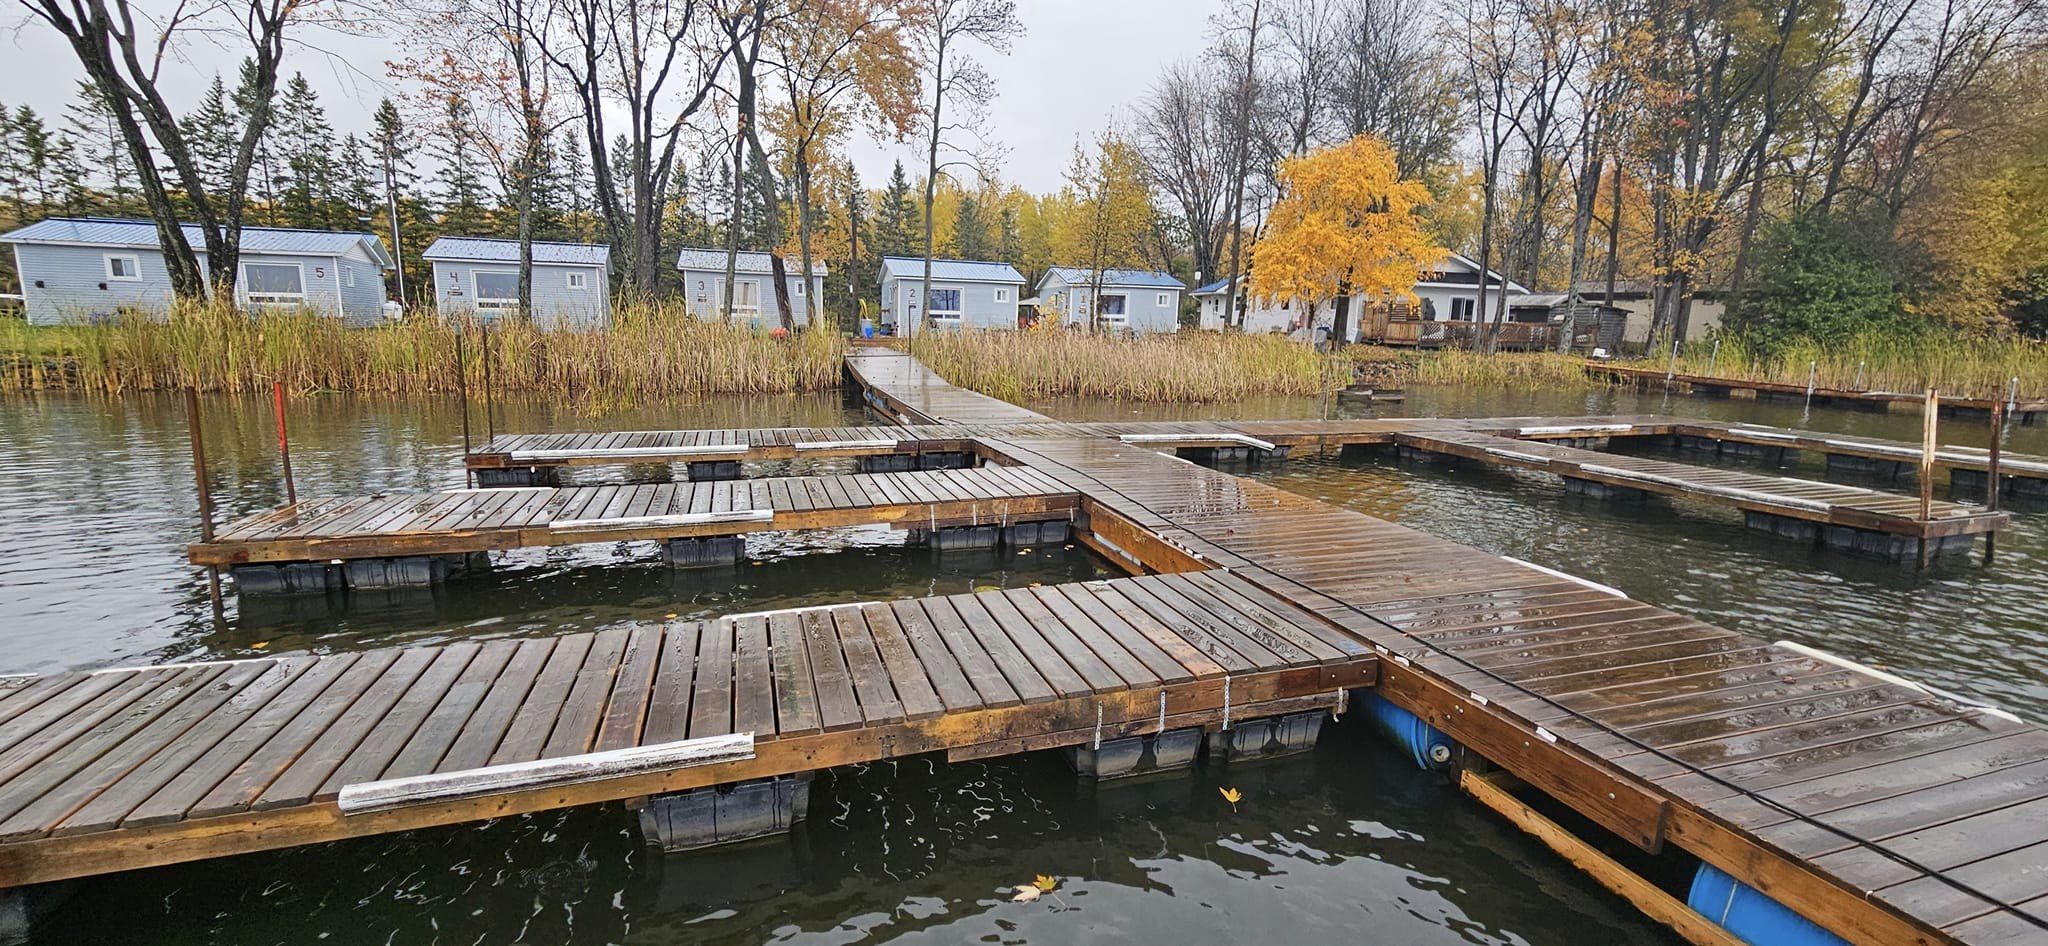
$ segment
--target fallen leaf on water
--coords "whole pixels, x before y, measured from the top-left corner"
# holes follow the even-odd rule
[[[1022,903],[1034,901],[1040,897],[1042,892],[1037,886],[1028,884],[1015,887],[1010,901]]]
[[[1049,875],[1035,875],[1033,886],[1042,892],[1051,892],[1058,886],[1058,881],[1056,877]]]
[[[1235,813],[1238,802],[1242,800],[1242,794],[1237,788],[1223,787],[1218,789],[1220,794],[1231,805]]]
[[[678,618],[678,613],[667,613],[664,617],[671,620]]]
[[[259,650],[265,649],[269,646],[269,642],[265,641],[257,642],[250,645],[252,649]]]

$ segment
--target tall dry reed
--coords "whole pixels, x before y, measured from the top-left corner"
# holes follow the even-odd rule
[[[1849,390],[1920,392],[1932,386],[1954,396],[1994,398],[2006,396],[2016,382],[2021,400],[2048,398],[2048,343],[2020,338],[1972,338],[1950,333],[1930,333],[1908,336],[1874,332],[1831,347],[1807,340],[1765,347],[1735,333],[1720,334],[1717,352],[1715,338],[1687,342],[1674,363],[1678,373],[1805,385],[1811,372],[1816,387]],[[1658,369],[1673,367],[1667,342],[1662,354],[1645,357],[1640,363]]]
[[[1306,346],[1275,336],[1204,333],[1144,336],[1128,339],[1056,331],[924,333],[909,340],[909,351],[951,382],[1006,400],[1054,396],[1101,397],[1160,402],[1204,402],[1256,395],[1318,395],[1349,381],[1350,373]]]
[[[837,386],[844,341],[829,329],[779,339],[754,329],[692,319],[679,306],[639,305],[616,308],[612,327],[599,331],[547,330],[514,319],[488,328],[419,316],[372,327],[351,329],[335,318],[311,313],[249,313],[225,307],[186,305],[159,319],[137,314],[99,325],[31,326],[16,320],[0,320],[0,390],[76,390],[112,394],[193,386],[209,391],[256,391],[279,381],[294,389],[397,394],[452,391],[457,386],[456,335],[464,333],[472,385],[481,384],[484,350],[490,350],[492,383],[502,390],[538,391],[607,398],[659,395],[779,393]]]

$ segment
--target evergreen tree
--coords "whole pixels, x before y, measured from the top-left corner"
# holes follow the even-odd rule
[[[74,216],[91,212],[95,203],[88,173],[79,153],[79,147],[71,136],[60,132],[53,137],[48,156],[50,193],[46,199],[45,209],[63,215]]]
[[[584,157],[584,147],[573,130],[565,130],[557,157],[557,182],[563,193],[561,208],[564,215],[563,238],[578,242],[590,242],[593,236],[594,201],[591,192],[594,187]]]
[[[990,259],[995,249],[994,242],[981,215],[978,203],[972,195],[962,195],[956,207],[953,238],[950,252],[958,258],[974,260]]]
[[[478,236],[490,234],[490,216],[484,202],[485,190],[472,149],[470,129],[472,125],[471,112],[465,100],[457,95],[450,95],[445,103],[441,120],[430,140],[429,153],[440,163],[437,186],[441,207],[441,232],[457,235]]]
[[[136,172],[132,159],[105,98],[89,80],[80,80],[74,100],[67,106],[66,130],[75,144],[81,174],[87,169],[97,169],[99,180],[105,184],[104,195],[89,195],[84,202],[96,209],[115,214],[138,213]]]
[[[282,222],[282,192],[289,180],[283,157],[278,153],[276,126],[273,121],[269,132],[257,141],[255,158],[250,168],[248,197],[254,197],[253,205],[245,208],[244,223],[275,226]],[[276,103],[260,93],[260,86],[253,62],[245,60],[242,65],[239,83],[232,97],[234,112],[224,135],[226,155],[231,163],[242,127],[260,115],[274,115]],[[228,164],[223,162],[221,174],[224,192]]]
[[[27,222],[29,207],[29,172],[24,137],[15,119],[15,114],[0,103],[0,196],[4,196],[10,224],[19,224]]]
[[[899,159],[894,166],[890,180],[876,206],[873,239],[876,256],[908,256],[919,252],[922,224],[918,202]]]
[[[243,119],[235,102],[231,99],[222,79],[217,73],[201,100],[199,107],[181,122],[181,130],[188,143],[191,155],[209,192],[224,193],[234,153],[236,133]]]
[[[1000,260],[1022,268],[1023,258],[1022,237],[1015,208],[1010,206],[1004,206],[1000,212],[997,254]]]
[[[56,188],[53,161],[59,143],[40,116],[26,104],[15,108],[10,123],[11,156],[7,162],[14,170],[14,198],[18,218],[26,219],[32,212],[32,208],[45,208],[55,203]]]
[[[841,278],[833,281],[833,293],[828,295],[826,306],[828,311],[847,312],[856,310],[856,300],[878,299],[879,290],[875,276],[878,263],[874,252],[873,237],[868,219],[867,196],[852,161],[847,161],[844,168],[845,184],[844,206],[848,239],[846,258],[836,263],[841,273]]]
[[[287,226],[307,228],[326,228],[337,223],[332,206],[337,195],[333,130],[315,93],[301,73],[295,73],[287,83],[279,99],[272,135],[277,139],[276,152],[281,159],[284,182],[281,188],[283,218]]]
[[[335,165],[338,194],[338,205],[333,214],[333,224],[339,228],[354,229],[362,227],[366,220],[373,217],[379,206],[377,182],[382,178],[378,170],[374,168],[363,140],[351,132],[343,138],[339,158]]]

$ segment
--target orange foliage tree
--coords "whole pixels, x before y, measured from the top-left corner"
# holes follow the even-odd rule
[[[1283,160],[1277,176],[1283,194],[1268,216],[1266,232],[1253,249],[1249,288],[1254,297],[1301,300],[1310,314],[1322,301],[1335,300],[1333,343],[1346,341],[1349,300],[1354,294],[1370,300],[1415,299],[1412,289],[1420,274],[1440,261],[1446,252],[1429,238],[1421,211],[1431,198],[1426,184],[1399,176],[1394,152],[1383,142],[1366,134],[1346,142]]]

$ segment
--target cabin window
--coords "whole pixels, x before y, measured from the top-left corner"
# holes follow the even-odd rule
[[[998,287],[994,289],[994,301],[1000,303],[1005,303],[1010,301],[1010,290],[1006,287]]]
[[[1156,295],[1155,307],[1164,308],[1170,306],[1169,293],[1161,292]]]
[[[582,272],[569,272],[567,275],[567,288],[573,290],[581,290],[587,288],[587,274]]]
[[[760,304],[759,293],[760,285],[756,280],[734,281],[732,305],[735,311],[758,311]]]
[[[351,268],[343,266],[341,270],[342,283],[345,288],[354,288],[356,284],[355,271]]]
[[[258,263],[244,263],[242,267],[243,295],[250,304],[293,306],[302,304],[306,300],[302,267],[298,264]]]
[[[108,254],[105,258],[106,273],[109,280],[136,281],[140,279],[139,266],[139,257],[135,255]]]
[[[1105,293],[1100,298],[1100,313],[1104,316],[1123,316],[1126,312],[1126,296],[1122,294],[1115,294]]]
[[[511,270],[480,270],[473,272],[474,294],[474,306],[478,309],[516,309],[518,305],[518,272]]]
[[[929,315],[934,318],[960,317],[961,312],[961,291],[957,288],[934,288],[929,291]]]
[[[1451,308],[1450,321],[1471,321],[1474,317],[1476,305],[1476,300],[1472,298],[1461,297],[1451,300]]]
[[[804,280],[797,280],[791,283],[791,287],[792,295],[799,298],[804,296],[805,292]]]

